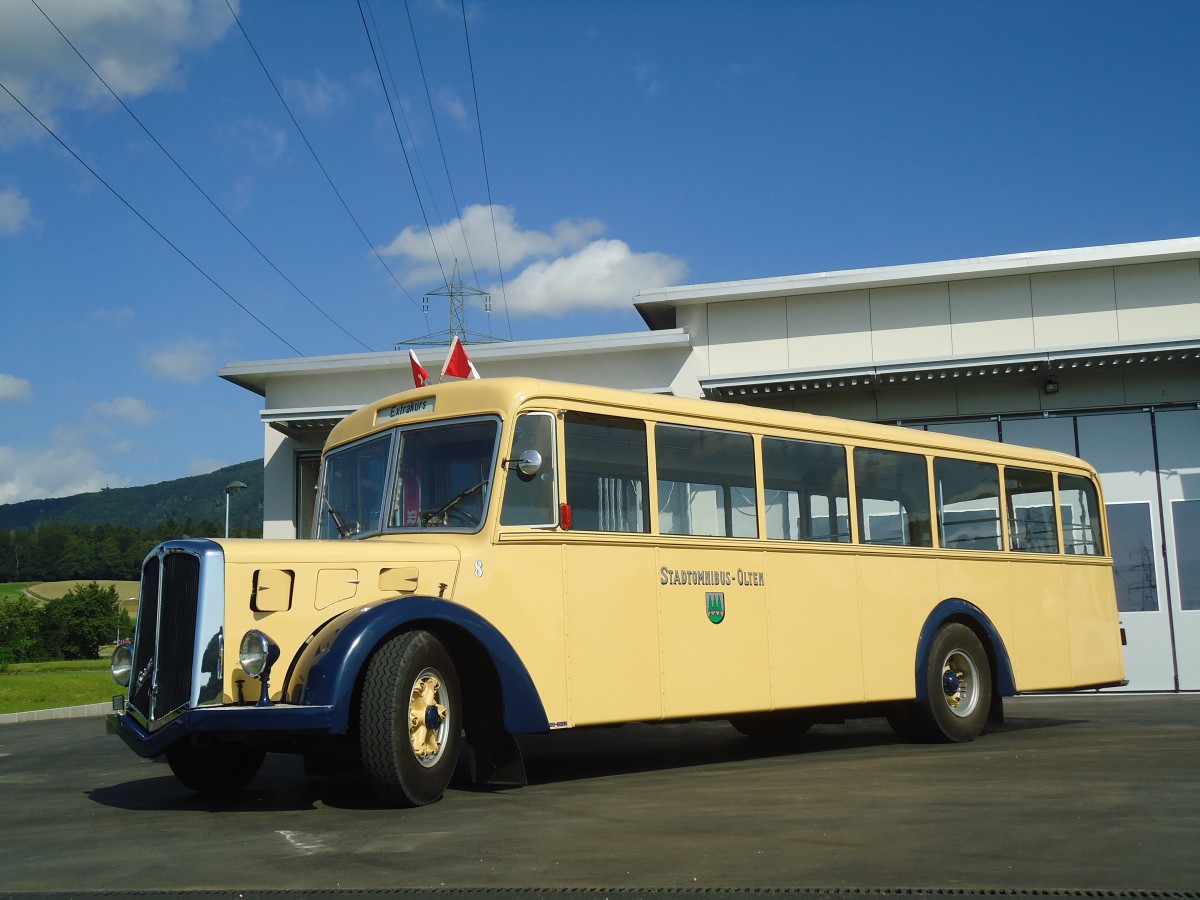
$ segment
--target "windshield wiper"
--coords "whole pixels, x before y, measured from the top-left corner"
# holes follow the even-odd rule
[[[344,539],[352,537],[355,532],[348,524],[343,516],[329,501],[327,497],[323,498],[325,506],[338,531],[340,538]]]
[[[419,520],[423,528],[434,525],[446,525],[449,512],[460,502],[486,485],[488,481],[486,479],[463,490],[443,506],[435,509],[425,510],[419,514]],[[472,525],[478,520],[465,510],[460,512],[465,516],[470,518]]]

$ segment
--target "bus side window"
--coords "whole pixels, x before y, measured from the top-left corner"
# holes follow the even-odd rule
[[[925,457],[917,454],[858,447],[854,451],[854,465],[861,540],[865,543],[932,547],[932,530],[929,504],[928,475]]]
[[[734,537],[758,537],[753,441],[749,434],[660,424],[655,425],[655,443],[657,462],[659,529],[663,534]]]
[[[555,417],[548,413],[527,413],[518,417],[514,430],[513,442],[505,461],[505,489],[500,521],[501,525],[552,526],[557,524],[557,486],[555,474],[556,457],[554,447]],[[516,463],[526,451],[536,451],[542,461],[536,472],[525,474]]]
[[[1075,475],[1059,474],[1059,493],[1063,526],[1064,552],[1070,555],[1099,555],[1103,553],[1103,544],[1098,513],[1098,499],[1094,484],[1086,477]]]
[[[1053,498],[1053,477],[1051,472],[1013,467],[1005,467],[1005,489],[1011,549],[1019,552],[1058,553],[1058,541]]]
[[[934,467],[940,541],[943,548],[981,550],[1001,550],[1000,507],[998,469],[996,465],[948,458],[935,458]]]
[[[842,445],[764,437],[762,441],[762,454],[768,539],[843,542],[850,541],[849,505],[846,452]]]
[[[567,501],[571,504],[574,530],[606,532],[649,533],[648,475],[646,424],[641,420],[568,411],[564,419],[565,456]]]

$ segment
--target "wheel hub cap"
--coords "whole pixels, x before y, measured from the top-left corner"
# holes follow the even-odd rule
[[[448,735],[448,721],[441,679],[435,671],[427,669],[414,682],[410,698],[409,715],[409,739],[414,756],[421,765],[427,767],[434,765],[442,755]]]

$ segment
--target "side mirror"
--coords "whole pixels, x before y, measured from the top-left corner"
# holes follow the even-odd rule
[[[522,452],[518,460],[516,460],[516,466],[520,474],[528,478],[532,477],[540,470],[542,463],[542,456],[537,450],[529,449]]]

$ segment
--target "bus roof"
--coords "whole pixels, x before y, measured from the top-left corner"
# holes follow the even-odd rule
[[[654,419],[656,415],[689,417],[708,427],[745,427],[804,431],[844,441],[877,441],[906,446],[916,450],[938,450],[989,455],[1020,461],[1094,471],[1091,466],[1071,455],[1055,451],[821,415],[694,398],[686,398],[525,377],[459,380],[407,390],[369,403],[347,416],[332,429],[326,444],[327,450],[396,425],[478,414],[507,414],[532,404],[576,401],[610,408],[614,415],[640,414]],[[433,400],[428,409],[380,417],[381,412],[402,410],[427,398]]]

